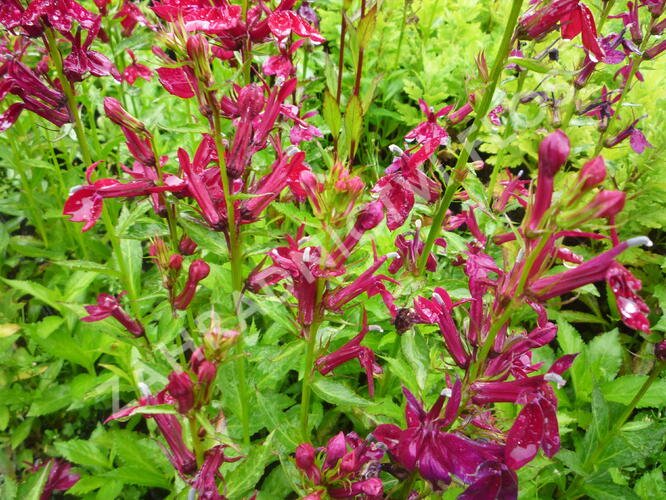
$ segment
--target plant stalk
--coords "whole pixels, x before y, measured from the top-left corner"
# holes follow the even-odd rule
[[[482,101],[477,109],[476,114],[469,133],[466,137],[455,166],[444,196],[438,205],[418,264],[419,273],[423,275],[428,257],[436,240],[440,233],[442,224],[454,194],[460,186],[462,181],[461,177],[455,175],[456,172],[461,172],[465,168],[483,121],[487,115],[501,74],[512,45],[512,38],[522,5],[523,0],[513,0],[509,16],[502,39],[495,58],[491,72],[489,83],[484,92]]]

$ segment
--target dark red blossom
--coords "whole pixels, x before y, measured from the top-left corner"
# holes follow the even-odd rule
[[[617,263],[613,263],[607,270],[605,278],[615,297],[618,310],[624,323],[630,328],[648,333],[650,332],[650,324],[647,316],[650,311],[649,307],[637,293],[642,287],[642,283],[627,269],[623,266]]]
[[[207,277],[210,271],[210,267],[205,261],[198,259],[191,262],[188,272],[188,278],[182,291],[174,300],[174,307],[180,310],[184,310],[188,308],[195,295],[199,282]]]
[[[54,492],[59,491],[66,491],[75,485],[80,480],[80,475],[71,472],[72,464],[63,460],[57,459],[50,459],[44,462],[37,462],[28,469],[30,472],[35,473],[45,467],[49,467],[49,474],[44,485],[40,496],[40,500],[49,500]]]
[[[138,6],[131,0],[124,0],[121,8],[114,17],[114,19],[121,19],[122,32],[125,37],[130,37],[132,34],[137,24],[153,28],[143,14]]]
[[[139,64],[133,51],[129,49],[127,51],[130,56],[132,62],[123,70],[122,79],[130,85],[134,85],[137,78],[141,78],[147,81],[151,80],[153,73],[151,69],[140,63]]]
[[[241,5],[231,5],[222,0],[191,0],[187,1],[175,0],[163,0],[152,5],[152,9],[158,16],[166,21],[174,23],[181,22],[187,32],[200,31],[210,35],[221,35],[236,27],[240,22],[242,10]]]
[[[322,375],[326,375],[339,366],[353,359],[357,359],[362,367],[365,371],[368,384],[368,391],[370,396],[374,396],[374,375],[383,373],[382,369],[376,362],[374,352],[369,348],[360,345],[369,330],[367,322],[367,314],[364,309],[363,315],[362,326],[360,333],[334,352],[318,358],[315,364],[317,368]]]
[[[127,292],[124,292],[117,297],[107,294],[100,294],[97,298],[97,305],[92,305],[84,306],[89,315],[80,319],[86,322],[96,322],[111,317],[115,319],[125,327],[129,333],[136,337],[141,337],[145,335],[144,327],[138,322],[130,317],[122,308],[119,303],[118,298],[122,297]]]
[[[78,3],[73,0],[32,0],[21,17],[20,24],[30,36],[38,36],[42,34],[45,27],[51,27],[63,34],[69,34],[73,26],[74,22],[78,22],[79,26],[86,30],[92,30],[99,21],[99,17],[88,11]]]

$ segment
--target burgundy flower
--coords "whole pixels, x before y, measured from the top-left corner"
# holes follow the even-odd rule
[[[178,67],[161,67],[156,70],[158,74],[159,80],[163,87],[171,94],[181,98],[186,99],[194,97],[198,88],[196,77],[193,70],[188,66],[182,66]]]
[[[486,461],[501,462],[503,450],[501,446],[490,442],[475,441],[461,434],[445,432],[441,429],[449,427],[456,417],[461,400],[462,383],[457,379],[452,389],[443,391],[431,409],[427,413],[413,394],[403,387],[403,392],[407,400],[405,412],[407,427],[404,431],[392,424],[382,424],[373,431],[373,436],[379,441],[384,443],[395,460],[410,471],[417,470],[423,478],[436,485],[439,481],[450,484],[452,474],[466,484],[473,484],[478,467]],[[451,397],[444,408],[447,393]]]
[[[195,0],[184,2],[177,0],[163,0],[152,5],[153,10],[158,16],[166,21],[174,23],[182,21],[184,29],[189,32],[200,31],[210,35],[221,35],[236,27],[240,22],[242,10],[241,5],[230,5],[226,2],[220,1]]]
[[[323,301],[326,308],[335,312],[339,312],[343,306],[355,298],[364,293],[369,297],[379,294],[382,298],[393,318],[397,312],[393,297],[381,281],[388,281],[395,284],[399,284],[396,280],[384,275],[374,275],[375,271],[388,259],[389,255],[385,255],[375,260],[374,264],[361,274],[349,285],[326,292]]]
[[[127,37],[131,36],[137,24],[153,28],[152,27],[139,8],[132,0],[124,0],[121,8],[114,17],[114,19],[121,19],[120,23],[122,27],[123,36]]]
[[[447,350],[459,367],[466,368],[469,363],[470,357],[460,335],[452,316],[453,307],[460,304],[460,302],[453,304],[448,294],[443,288],[437,287],[433,293],[433,299],[429,300],[420,296],[414,299],[414,306],[418,322],[429,324],[437,324],[443,337]]]
[[[151,69],[144,65],[137,62],[136,56],[132,50],[128,49],[126,50],[130,56],[132,61],[130,65],[126,66],[122,74],[122,79],[130,85],[134,85],[137,78],[141,78],[147,81],[151,80],[153,73]]]
[[[217,484],[216,478],[219,474],[219,469],[223,463],[235,462],[243,458],[242,456],[232,457],[226,457],[224,453],[225,445],[217,445],[206,452],[203,463],[194,480],[191,484],[198,494],[198,498],[202,500],[224,500],[227,498],[220,494]]]
[[[315,463],[315,451],[313,447],[310,443],[300,443],[296,449],[295,456],[296,466],[302,471],[303,471],[310,481],[314,484],[319,484],[321,480],[321,472],[319,468]]]
[[[127,292],[123,292],[117,298],[111,295],[105,294],[100,294],[97,298],[97,305],[92,305],[84,306],[89,315],[80,319],[86,322],[93,322],[102,320],[109,317],[113,317],[125,327],[129,333],[136,337],[141,337],[146,334],[142,325],[130,317],[121,307],[119,303],[118,298],[122,297]]]
[[[163,448],[166,455],[169,460],[181,477],[193,475],[197,469],[196,457],[186,445],[184,441],[182,428],[178,419],[174,414],[145,414],[144,418],[153,418],[157,425],[167,444],[167,448]],[[106,419],[104,423],[133,415],[135,410],[142,407],[147,407],[166,404],[174,404],[174,401],[167,395],[166,391],[161,391],[155,397],[149,393],[140,399],[138,405],[125,408],[115,413]]]
[[[376,362],[374,352],[369,348],[360,345],[369,330],[367,323],[367,314],[364,309],[363,316],[361,332],[341,347],[335,351],[322,357],[318,358],[315,364],[317,368],[322,375],[326,375],[339,366],[353,359],[358,359],[360,365],[365,371],[368,384],[368,391],[370,396],[374,396],[374,375],[383,373],[382,369]]]
[[[418,274],[418,261],[424,249],[424,244],[420,237],[420,223],[416,231],[399,234],[394,241],[398,255],[390,264],[388,269],[391,274],[395,274],[404,267],[405,269],[414,274]],[[425,269],[433,273],[436,270],[437,262],[432,251],[427,257]],[[437,238],[434,244],[446,249],[446,241],[442,238]]]
[[[404,138],[407,142],[417,141],[418,144],[435,139],[439,139],[441,145],[445,145],[448,140],[448,135],[445,129],[437,123],[437,119],[447,115],[453,109],[454,105],[445,106],[436,112],[426,104],[425,100],[419,99],[419,107],[428,120],[420,124],[409,132]]]
[[[169,374],[168,377],[169,382],[166,387],[166,390],[174,400],[176,406],[179,413],[184,414],[188,413],[190,409],[194,406],[194,394],[193,389],[194,385],[189,375],[185,372],[179,371],[180,372],[174,371]]]
[[[174,307],[179,310],[186,310],[189,306],[194,297],[199,282],[208,276],[210,269],[209,265],[204,261],[200,259],[196,259],[190,265],[187,281],[181,293],[174,300]]]
[[[642,288],[642,283],[628,270],[623,266],[617,263],[613,263],[607,270],[605,278],[609,286],[614,293],[617,305],[619,311],[623,322],[630,328],[650,333],[650,324],[647,316],[650,311],[649,307],[637,293]]]
[[[80,475],[71,472],[72,464],[63,460],[57,459],[50,459],[41,463],[38,462],[28,469],[30,472],[34,473],[45,467],[50,467],[49,474],[40,496],[40,500],[49,500],[52,496],[53,492],[58,491],[66,491],[76,484],[80,480]]]
[[[518,498],[518,486],[516,474],[503,463],[492,461],[486,461],[480,465],[476,472],[474,481],[462,494],[457,497],[457,500],[513,500]]]
[[[585,163],[579,172],[578,183],[583,191],[587,191],[599,185],[605,180],[606,174],[606,169],[603,157],[598,156]]]
[[[378,200],[365,205],[358,215],[353,227],[344,240],[338,243],[329,255],[327,265],[330,267],[339,267],[343,265],[363,235],[364,234],[378,225],[382,220],[384,216],[381,203]]]
[[[121,77],[118,71],[111,61],[104,55],[96,51],[90,50],[90,46],[95,38],[96,38],[100,28],[99,19],[89,30],[83,43],[81,43],[81,32],[79,31],[73,36],[68,33],[64,36],[69,39],[72,44],[72,49],[70,53],[63,61],[63,68],[65,76],[72,82],[78,82],[83,80],[84,76],[88,73],[96,77],[107,76],[113,76],[114,79],[120,82]]]
[[[535,295],[539,300],[546,300],[563,294],[590,283],[604,279],[615,258],[626,249],[635,246],[642,245],[651,246],[652,242],[646,237],[636,237],[621,243],[613,248],[585,262],[577,267],[555,275],[541,278],[533,282],[529,288],[531,293]]]
[[[606,140],[605,146],[611,148],[619,144],[628,138],[630,138],[630,144],[633,150],[638,154],[642,154],[646,148],[654,148],[647,140],[645,136],[636,126],[636,125],[641,118],[634,120],[629,126],[612,138]]]
[[[559,169],[563,166],[566,161],[570,151],[570,143],[566,134],[558,129],[543,140],[539,147],[539,154],[537,188],[532,209],[527,227],[531,230],[535,230],[551,204],[554,185],[554,178]]]
[[[45,26],[51,27],[63,34],[69,34],[75,21],[84,29],[89,30],[93,29],[96,23],[99,23],[99,16],[96,16],[90,12],[73,0],[32,0],[21,17],[21,26],[33,37],[41,35]]]
[[[421,196],[427,203],[434,203],[439,197],[442,188],[438,182],[430,178],[419,168],[428,158],[434,154],[440,143],[440,137],[425,142],[416,153],[404,153],[400,151],[392,163],[385,171],[385,175],[380,179],[372,190],[373,193],[377,193],[386,211],[387,228],[394,230],[403,225],[412,209],[415,202],[415,195]]]
[[[326,40],[301,17],[293,11],[287,10],[277,10],[268,17],[268,25],[271,32],[277,39],[281,41],[289,37],[292,33],[304,38],[309,38],[312,43],[317,44],[322,43]]]

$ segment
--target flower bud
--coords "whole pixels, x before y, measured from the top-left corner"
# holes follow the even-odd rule
[[[309,469],[314,463],[315,453],[313,446],[309,443],[302,443],[296,448],[295,455],[296,465],[301,469],[305,471]]]
[[[200,364],[196,373],[197,373],[198,382],[207,386],[213,383],[215,379],[217,373],[217,369],[216,365],[209,361],[205,360]]]
[[[542,141],[539,147],[539,173],[543,172],[547,177],[554,177],[558,170],[565,164],[570,152],[570,141],[566,134],[560,130],[556,130]]]
[[[666,40],[663,41],[656,45],[646,50],[643,55],[643,59],[650,60],[656,57],[666,50]]]
[[[625,207],[626,195],[624,192],[605,190],[599,192],[595,198],[591,201],[586,210],[592,210],[594,213],[593,217],[598,218],[604,218],[616,215]]]
[[[579,182],[582,186],[582,190],[587,191],[595,187],[603,182],[606,176],[606,169],[604,160],[601,156],[597,156],[584,164],[579,173]]]
[[[655,357],[660,361],[666,361],[666,340],[662,340],[662,341],[656,344],[655,347]]]
[[[327,454],[326,459],[326,468],[331,468],[335,466],[339,459],[343,457],[346,454],[347,450],[345,437],[343,432],[339,432],[338,434],[334,436],[328,441],[326,449]]]
[[[264,103],[264,91],[258,84],[252,84],[244,87],[240,90],[238,98],[238,109],[240,116],[246,119],[253,120],[262,110]]]
[[[174,399],[179,413],[184,414],[188,412],[193,407],[194,403],[193,384],[188,374],[184,372],[173,372],[168,375],[169,382],[165,388]]]
[[[384,215],[383,206],[381,202],[378,200],[368,203],[359,213],[354,226],[358,230],[364,232],[371,230],[379,224],[383,219]]]
[[[210,271],[210,267],[204,260],[198,259],[190,264],[188,282],[195,284],[204,279],[209,275]]]
[[[117,99],[110,97],[104,97],[104,109],[109,119],[119,126],[124,127],[136,133],[144,134],[148,133],[145,125],[136,118],[131,115],[125,110]]]
[[[205,36],[200,34],[190,35],[186,43],[186,48],[188,56],[193,64],[197,78],[207,87],[211,87],[214,83],[214,79],[209,61],[210,55],[209,45]]]
[[[197,245],[190,237],[184,236],[181,240],[179,244],[179,250],[181,254],[187,256],[192,255],[196,251]]]
[[[172,254],[169,258],[168,267],[173,270],[175,271],[179,271],[181,269],[183,260],[183,256],[179,254]]]

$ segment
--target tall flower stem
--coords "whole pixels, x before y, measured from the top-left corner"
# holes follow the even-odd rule
[[[513,0],[503,36],[494,61],[489,82],[483,94],[483,98],[476,111],[476,116],[469,132],[466,137],[454,168],[454,173],[464,171],[473,147],[481,128],[482,123],[487,115],[501,74],[512,45],[512,38],[522,5],[523,0]],[[418,265],[420,275],[424,272],[428,257],[436,240],[440,233],[442,224],[454,194],[460,186],[463,179],[459,176],[452,175],[444,195],[437,207]]]
[[[340,45],[340,49],[338,61],[337,88],[336,97],[336,101],[339,106],[341,101],[342,89],[342,81],[344,66],[344,62],[345,40],[347,27],[346,16],[346,10],[343,4],[341,11],[341,24]]]
[[[308,336],[307,339],[306,354],[304,362],[304,371],[301,395],[300,421],[302,437],[304,441],[309,441],[310,437],[308,424],[310,411],[310,405],[312,389],[312,383],[314,371],[314,354],[316,346],[318,328],[322,320],[320,312],[321,304],[325,286],[325,281],[321,278],[317,280],[317,287],[315,305],[315,315],[313,320],[306,330]]]
[[[629,418],[642,398],[666,366],[666,362],[662,361],[658,361],[653,368],[651,373],[640,388],[622,414],[602,440],[600,440],[597,446],[584,462],[581,467],[583,471],[589,471],[591,467],[599,460],[606,449],[611,443]],[[584,495],[577,491],[584,476],[578,475],[564,493],[562,498],[571,498],[575,499]]]
[[[238,328],[240,333],[244,330],[244,323],[241,310],[241,301],[243,284],[242,267],[242,250],[239,229],[236,224],[235,210],[231,194],[231,189],[224,156],[225,152],[222,140],[220,113],[214,96],[209,91],[208,100],[211,104],[213,135],[218,155],[221,182],[224,195],[226,208],[229,240],[229,254],[232,278],[232,299]],[[241,418],[243,440],[246,445],[250,443],[249,426],[249,394],[245,370],[244,341],[242,334],[235,345],[236,359],[236,374],[238,378],[238,383],[240,400]]]
[[[92,159],[82,123],[73,89],[69,81],[64,74],[62,56],[58,48],[54,33],[51,28],[46,28],[45,32],[49,54],[54,65],[62,88],[65,95],[70,113],[74,121],[74,127],[83,161],[86,166],[92,164]]]

